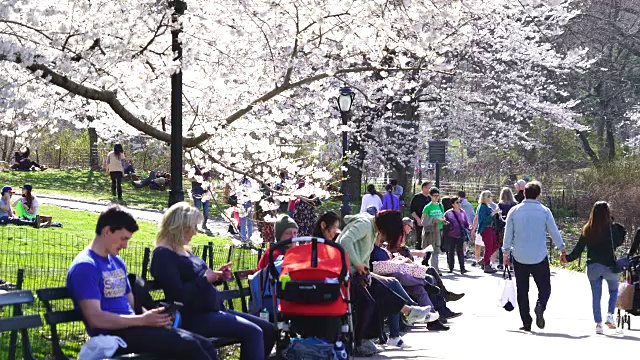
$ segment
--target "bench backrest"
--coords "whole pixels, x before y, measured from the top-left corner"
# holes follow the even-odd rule
[[[221,299],[226,303],[226,307],[231,310],[236,310],[232,300],[241,299],[241,307],[243,312],[247,312],[248,309],[246,297],[250,296],[250,292],[248,288],[242,286],[241,281],[245,279],[249,275],[242,275],[245,276],[241,279],[235,278],[236,282],[239,286],[238,289],[230,289],[228,281],[221,284],[223,288],[220,292]],[[155,280],[147,280],[148,273],[151,257],[151,249],[147,247],[144,251],[141,276],[145,282],[145,288],[149,291],[163,290]],[[213,248],[213,243],[210,243],[203,248],[202,258],[211,269],[214,265]],[[230,261],[233,247],[231,247],[227,257],[227,261]],[[246,271],[236,271],[234,274],[240,273],[244,274]],[[250,272],[254,270],[246,270]]]
[[[42,321],[40,315],[23,315],[22,310],[22,305],[29,304],[34,302],[32,291],[20,290],[18,291],[13,291],[0,294],[0,306],[13,306],[13,316],[6,318],[0,318],[0,332],[11,331],[11,335],[9,347],[9,360],[14,360],[16,356],[17,346],[17,331],[21,331],[23,354],[23,358],[29,360],[33,359],[27,329],[36,328],[42,326]]]
[[[46,310],[45,316],[45,322],[50,326],[52,347],[54,359],[59,360],[68,360],[68,358],[63,352],[60,345],[60,339],[57,330],[57,325],[72,322],[79,322],[83,320],[80,312],[74,309],[68,310],[54,311],[52,301],[71,300],[70,295],[66,287],[58,287],[56,288],[48,288],[36,290],[36,293],[38,297],[42,302]]]

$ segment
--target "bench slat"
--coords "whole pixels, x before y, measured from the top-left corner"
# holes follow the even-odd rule
[[[32,292],[27,290],[22,290],[20,291],[13,291],[5,293],[0,294],[0,306],[20,304],[25,304],[34,302],[34,298]]]
[[[16,330],[34,328],[43,326],[41,317],[38,315],[29,315],[27,316],[18,316],[0,319],[0,332]]]
[[[70,298],[70,296],[66,287],[59,287],[55,288],[51,288],[39,289],[35,291],[39,299],[46,301],[61,300],[65,299]]]
[[[57,325],[63,323],[82,321],[82,316],[78,311],[74,310],[68,310],[64,311],[59,311],[49,312],[45,314],[45,321],[50,325]]]

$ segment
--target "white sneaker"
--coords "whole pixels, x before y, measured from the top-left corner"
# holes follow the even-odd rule
[[[405,343],[401,337],[392,338],[390,337],[387,341],[387,345],[397,347],[403,349],[411,347]]]
[[[439,316],[439,312],[435,311],[437,312],[431,312],[425,317],[425,321],[428,323],[433,322],[439,319],[440,315]]]
[[[431,306],[410,306],[411,310],[406,319],[411,325],[418,322],[422,322],[426,321],[427,317],[430,315],[432,308]]]
[[[613,314],[608,314],[606,320],[605,324],[610,328],[608,329],[615,329],[616,327],[616,323],[614,322],[614,318]]]
[[[603,329],[602,324],[598,324],[600,323],[596,324],[596,334],[601,334],[599,335],[603,334]]]

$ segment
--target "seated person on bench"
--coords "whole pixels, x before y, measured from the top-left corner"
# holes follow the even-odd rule
[[[127,212],[118,207],[111,207],[100,214],[96,228],[96,236],[90,244],[76,256],[69,269],[66,284],[75,307],[81,311],[87,332],[90,336],[105,335],[118,336],[127,343],[127,348],[119,348],[115,355],[130,353],[142,353],[161,357],[206,360],[216,359],[216,350],[210,342],[185,330],[171,327],[172,321],[171,315],[164,313],[164,308],[151,309],[140,315],[135,315],[133,308],[134,301],[127,275],[126,265],[118,255],[119,251],[127,248],[128,242],[138,227],[134,218]]]
[[[203,216],[198,209],[185,202],[179,202],[170,207],[163,217],[156,239],[156,247],[153,252],[150,271],[156,281],[164,291],[167,301],[177,301],[185,304],[181,313],[184,328],[205,337],[227,337],[237,339],[241,342],[241,359],[264,360],[270,354],[276,340],[276,333],[271,323],[253,315],[227,310],[220,299],[220,295],[213,284],[221,280],[228,280],[232,278],[230,264],[223,265],[217,271],[211,270],[202,259],[189,251],[189,243],[197,231],[197,224],[203,220]]]

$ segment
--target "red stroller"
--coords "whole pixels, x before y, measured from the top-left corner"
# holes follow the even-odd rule
[[[289,344],[291,338],[298,336],[302,338],[318,337],[330,343],[341,341],[345,344],[348,353],[352,347],[353,326],[349,286],[349,264],[347,254],[338,243],[320,238],[300,237],[273,244],[270,252],[268,269],[270,274],[274,306],[274,318],[280,334],[277,346],[279,352]],[[273,253],[278,249],[283,250],[289,247],[285,254],[279,274],[274,263]]]

